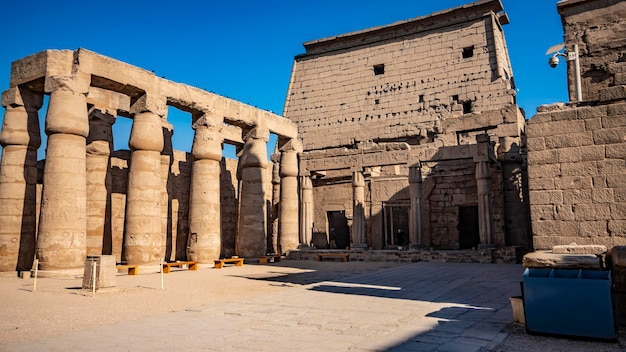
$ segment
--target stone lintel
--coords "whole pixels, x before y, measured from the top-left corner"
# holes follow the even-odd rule
[[[16,87],[23,84],[49,76],[66,76],[72,74],[73,58],[74,52],[70,50],[46,50],[41,52],[25,57],[12,63],[10,83],[10,87]]]
[[[244,144],[242,136],[242,129],[237,126],[227,125],[223,125],[221,130],[222,138],[223,136],[224,143],[232,145],[240,146]]]
[[[91,86],[87,96],[87,103],[92,105],[99,110],[112,115],[118,115],[118,112],[123,112],[128,113],[130,109],[130,97],[127,95],[113,91]]]
[[[303,151],[302,143],[297,139],[289,139],[289,140],[280,146],[279,149],[281,151],[294,151],[299,153]]]

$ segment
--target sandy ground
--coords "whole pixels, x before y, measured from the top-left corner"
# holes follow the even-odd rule
[[[94,297],[91,291],[81,289],[82,278],[49,278],[37,280],[37,290],[33,292],[35,280],[31,278],[0,277],[0,351],[4,350],[2,345],[60,335],[67,332],[84,330],[105,325],[175,312],[207,304],[234,301],[247,297],[279,291],[286,286],[311,284],[317,282],[333,280],[405,264],[392,262],[355,262],[345,263],[302,261],[285,261],[269,265],[246,265],[240,268],[209,269],[204,267],[197,271],[190,271],[173,269],[172,273],[163,275],[164,289],[161,289],[161,274],[145,271],[136,276],[129,276],[123,273],[117,275],[117,287],[99,290]],[[583,341],[552,337],[528,335],[523,328],[512,324],[505,329],[509,336],[492,351],[562,351],[575,352],[626,351],[626,337],[622,332],[619,343],[610,343]],[[280,281],[281,276],[289,275],[289,280]]]

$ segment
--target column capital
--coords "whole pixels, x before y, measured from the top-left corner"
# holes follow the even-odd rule
[[[160,116],[151,112],[145,112],[134,115],[129,142],[130,150],[143,150],[161,152],[164,146],[162,128],[162,120]]]
[[[134,114],[139,114],[147,112],[153,113],[161,117],[167,116],[167,107],[166,98],[160,95],[153,93],[147,92],[136,100],[130,107],[131,113]]]
[[[13,87],[3,92],[1,102],[2,106],[6,108],[13,107],[24,106],[27,111],[38,111],[43,105],[43,94],[39,93],[30,92],[30,91],[25,94],[23,94],[19,88]]]
[[[261,123],[256,125],[248,127],[243,129],[243,137],[242,135],[243,140],[247,142],[250,139],[256,139],[261,140],[265,142],[269,142],[269,135],[270,133],[268,128],[263,124]]]
[[[353,187],[364,187],[365,185],[364,177],[362,171],[353,171],[352,174],[352,183]]]

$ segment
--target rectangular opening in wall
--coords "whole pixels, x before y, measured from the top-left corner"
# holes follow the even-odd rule
[[[464,47],[462,53],[462,57],[464,58],[468,58],[473,57],[474,53],[474,46],[472,45],[473,46]]]
[[[453,95],[452,97],[452,101],[454,102],[458,102],[459,100],[459,96],[457,95]]]
[[[465,101],[461,104],[463,104],[463,114],[468,114],[472,112],[472,102],[470,101]]]
[[[383,202],[384,248],[391,249],[395,249],[400,246],[409,246],[409,241],[408,216],[409,212],[409,204],[402,202]]]
[[[328,231],[329,236],[328,240],[330,249],[347,249],[350,245],[350,231],[345,213],[345,211],[327,211]]]
[[[478,206],[461,206],[459,209],[458,227],[459,239],[459,249],[467,249],[476,248],[480,243],[478,215]]]
[[[373,65],[374,74],[376,75],[380,75],[385,73],[385,65],[383,64]]]
[[[423,103],[425,100],[423,99],[425,99],[423,94],[419,95],[419,103]]]

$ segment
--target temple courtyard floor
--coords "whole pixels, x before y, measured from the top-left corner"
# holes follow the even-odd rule
[[[589,341],[527,334],[524,328],[514,324],[509,297],[519,295],[523,269],[521,265],[501,264],[412,263],[351,261],[351,262],[284,260],[266,265],[247,264],[241,267],[229,266],[219,269],[203,266],[197,271],[171,269],[172,273],[161,275],[154,269],[140,267],[139,275],[131,276],[121,273],[116,276],[116,287],[93,291],[81,289],[82,278],[40,278],[35,282],[34,278],[0,277],[0,351],[337,351],[625,351],[626,337],[622,332],[618,342]]]

